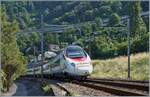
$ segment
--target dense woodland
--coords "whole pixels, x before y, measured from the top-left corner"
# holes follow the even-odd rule
[[[45,50],[47,50],[48,44],[54,43],[55,44],[60,44],[60,40],[62,42],[67,42],[71,43],[75,41],[76,42],[82,46],[88,49],[91,45],[91,51],[93,58],[102,58],[114,56],[114,53],[118,54],[116,55],[121,55],[126,54],[127,42],[127,30],[124,28],[116,29],[118,28],[107,29],[109,28],[103,28],[103,19],[109,18],[109,22],[106,26],[122,26],[122,25],[126,26],[126,22],[121,24],[120,17],[126,15],[132,16],[130,21],[131,27],[132,44],[132,52],[134,53],[135,52],[148,50],[148,46],[143,46],[148,44],[147,43],[145,39],[149,37],[144,36],[144,40],[143,37],[141,40],[141,35],[139,34],[144,34],[144,33],[148,35],[148,18],[143,18],[143,19],[138,15],[142,12],[148,11],[148,2],[128,2],[124,1],[122,2],[118,1],[89,2],[68,2],[70,1],[64,2],[29,2],[23,1],[25,2],[2,2],[2,6],[4,6],[6,10],[6,12],[8,16],[8,20],[11,21],[15,20],[18,22],[20,30],[21,29],[32,28],[34,27],[39,28],[40,26],[40,22],[41,14],[45,15],[44,16],[44,21],[45,25],[52,24],[62,25],[63,24],[69,25],[70,24],[75,24],[82,23],[81,27],[80,25],[81,31],[81,36],[74,35],[75,33],[79,33],[79,31],[73,27],[65,30],[63,35],[57,35],[45,34],[45,46]],[[40,37],[38,33],[34,33],[27,36],[23,36],[19,37],[17,41],[21,51],[25,53],[25,50],[33,45],[35,45],[39,51],[40,49]],[[92,34],[95,38],[90,40],[90,45],[88,45],[89,43],[88,39]],[[100,35],[93,35],[93,32],[98,32],[96,33]],[[95,21],[93,22],[91,24],[91,21]],[[142,42],[140,41],[144,41],[144,43]]]
[[[92,2],[66,1],[57,2],[55,1],[51,2],[41,1],[33,2],[35,1],[3,1],[1,5],[2,29],[2,68],[7,80],[11,80],[24,73],[25,73],[25,70],[29,54],[33,56],[33,50],[27,53],[26,51],[28,47],[36,46],[37,51],[36,55],[40,54],[37,52],[40,51],[40,37],[39,33],[34,33],[26,35],[22,35],[16,39],[16,33],[22,30],[30,28],[38,28],[41,26],[40,23],[41,13],[44,17],[44,25],[49,25],[54,24],[61,25],[82,24],[80,26],[80,35],[75,34],[79,32],[79,31],[73,27],[66,29],[63,34],[59,35],[53,34],[44,34],[44,47],[46,51],[49,44],[57,44],[61,46],[60,44],[66,42],[70,44],[74,42],[80,45],[88,51],[93,59],[98,59],[114,57],[127,54],[127,44],[128,46],[127,37],[127,32],[126,28],[114,28],[116,27],[110,28],[112,26],[127,26],[127,22],[122,23],[120,19],[122,16],[126,15],[130,16],[130,21],[131,45],[131,53],[135,53],[139,52],[148,51],[148,37],[149,17],[141,17],[139,13],[149,11],[149,1],[131,1],[133,2],[125,1],[103,1],[95,2],[97,1]],[[109,19],[109,20],[106,26],[110,26],[108,27],[103,27],[103,19]],[[7,73],[9,68],[13,68],[11,75]],[[9,86],[7,82],[4,81],[5,86]],[[20,68],[17,67],[20,66]]]

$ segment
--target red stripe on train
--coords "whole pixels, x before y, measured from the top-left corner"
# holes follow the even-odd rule
[[[86,57],[82,57],[80,58],[71,58],[72,60],[77,61],[85,61],[86,59]]]

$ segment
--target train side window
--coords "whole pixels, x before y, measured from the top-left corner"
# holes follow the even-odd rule
[[[60,59],[58,59],[55,63],[55,64],[59,64],[60,63]]]
[[[32,70],[28,70],[28,72],[32,72]]]
[[[62,57],[65,61],[65,57],[63,53]]]
[[[44,68],[49,68],[49,65],[48,65]]]
[[[87,53],[83,50],[83,51],[85,55],[85,57],[87,57]]]
[[[60,59],[59,59],[55,61],[53,67],[59,66],[60,64]]]

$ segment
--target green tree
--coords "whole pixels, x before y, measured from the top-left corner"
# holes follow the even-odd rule
[[[101,6],[99,10],[101,14],[99,15],[103,18],[108,18],[108,17],[112,12],[112,10],[110,6],[106,5],[105,6]]]
[[[47,16],[49,13],[49,9],[47,7],[44,12],[44,16]]]
[[[121,11],[122,7],[122,3],[119,1],[113,1],[111,5],[112,10],[117,13],[119,13]]]
[[[68,42],[70,44],[75,41],[75,37],[74,37],[76,33],[74,32],[76,32],[74,28],[72,27],[68,28],[67,27],[64,31],[64,33],[60,36],[59,40],[60,38],[60,42]]]
[[[120,18],[118,14],[117,13],[113,13],[113,15],[112,13],[109,19],[109,25],[114,26],[115,25],[119,25],[120,23]]]
[[[19,29],[19,27],[16,21],[10,22],[8,22],[6,13],[4,12],[6,12],[5,7],[1,7],[2,26],[1,27],[2,33],[1,33],[3,40],[2,38],[1,45],[1,57],[2,55],[1,59],[2,69],[6,75],[5,77],[6,79],[3,84],[6,89],[6,91],[8,91],[10,86],[12,82],[15,78],[16,77],[17,77],[22,74],[25,73],[25,67],[26,61],[25,59],[19,50],[16,40],[16,33]]]
[[[140,35],[146,33],[144,32],[148,32],[146,30],[146,26],[144,22],[143,21],[143,20],[140,15],[141,11],[140,1],[136,1],[134,2],[130,2],[129,7],[129,12],[130,20],[131,34],[133,36],[139,35],[140,37]]]
[[[99,27],[103,25],[102,19],[100,17],[96,17],[95,20],[95,24],[96,22],[97,27]]]

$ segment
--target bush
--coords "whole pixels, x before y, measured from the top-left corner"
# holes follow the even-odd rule
[[[112,58],[114,59],[98,60],[93,60],[92,62],[94,69],[91,76],[95,77],[108,78],[127,78],[128,70],[128,61],[127,56],[119,56],[121,57]],[[148,60],[148,53],[139,53],[137,54],[132,54],[131,57],[131,79],[138,80],[147,80],[149,79]]]
[[[4,92],[7,90],[5,88],[6,76],[2,69],[0,71],[0,79],[1,77],[0,82],[0,89],[3,93]]]

